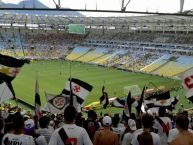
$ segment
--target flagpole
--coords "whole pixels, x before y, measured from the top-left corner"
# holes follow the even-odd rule
[[[36,76],[35,89],[35,93],[37,93],[36,90],[37,92],[36,88],[37,90],[37,85],[38,75],[38,71],[36,71]],[[34,103],[34,113],[36,116],[36,102],[35,100]],[[34,99],[36,100],[36,98]],[[38,91],[38,93],[39,93],[39,92]]]
[[[70,63],[70,71],[69,69],[70,73],[70,104],[68,104],[73,106],[73,98],[72,89],[71,76],[72,78],[71,73],[71,60]]]

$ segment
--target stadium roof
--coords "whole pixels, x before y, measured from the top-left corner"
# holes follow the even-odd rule
[[[157,15],[140,16],[120,17],[90,17],[76,16],[70,17],[66,16],[41,15],[35,14],[37,15],[27,14],[22,14],[4,13],[0,13],[0,26],[13,27],[24,27],[34,25],[41,26],[41,25],[45,27],[45,25],[50,26],[54,28],[65,27],[65,25],[72,24],[84,24],[87,26],[97,26],[120,27],[124,28],[133,27],[144,27],[142,28],[151,27],[152,30],[154,26],[158,28],[158,27],[170,30],[182,29],[183,30],[193,30],[193,21],[192,17],[180,16]]]

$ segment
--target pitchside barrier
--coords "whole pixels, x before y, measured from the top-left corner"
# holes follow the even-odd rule
[[[128,94],[130,91],[132,96],[137,96],[141,95],[141,91],[142,92],[138,85],[132,85],[130,86],[125,86],[124,89],[124,94],[127,95],[128,95]]]

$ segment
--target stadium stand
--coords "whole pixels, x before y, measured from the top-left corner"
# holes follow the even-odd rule
[[[77,47],[75,48],[74,49],[66,58],[66,59],[71,60],[75,60],[83,56],[84,55],[89,52],[90,48]]]
[[[192,23],[192,17],[179,16],[161,16],[155,15],[151,16],[127,17],[72,17],[33,15],[0,14],[0,53],[21,58],[40,59],[65,59],[71,61],[76,61],[121,69],[128,71],[140,72],[168,77],[176,78],[184,72],[193,68],[193,46]],[[99,145],[113,145],[126,145],[131,143],[134,145],[144,141],[144,135],[151,135],[148,145],[155,141],[160,145],[166,145],[170,142],[175,141],[175,137],[171,136],[170,131],[174,130],[177,137],[181,136],[181,131],[190,135],[190,139],[193,143],[191,133],[193,128],[192,109],[189,113],[181,109],[178,114],[173,114],[169,110],[160,111],[167,100],[157,100],[152,104],[156,106],[161,104],[159,112],[152,115],[146,113],[146,110],[143,115],[128,112],[132,110],[123,110],[130,113],[130,119],[124,114],[103,114],[101,112],[99,117],[94,110],[88,110],[88,118],[83,116],[80,111],[78,115],[76,111],[71,105],[64,113],[58,114],[52,114],[51,112],[43,111],[39,118],[33,114],[16,106],[12,106],[5,104],[0,104],[0,111],[1,115],[0,120],[0,143],[3,139],[2,145],[7,144],[6,140],[11,144],[27,144],[26,141],[32,145],[36,142],[41,141],[40,145],[45,145],[68,144],[71,142],[89,145]],[[68,24],[80,24],[85,24],[86,33],[81,35],[77,34],[70,34],[68,31]],[[53,100],[47,101],[60,110],[65,109],[59,105],[64,105],[54,98]],[[66,131],[69,136],[62,138],[58,137],[62,131]],[[175,106],[171,100],[171,98],[167,98],[170,106],[167,107]],[[82,93],[83,88],[77,85],[77,92]],[[176,126],[180,128],[183,123],[179,135]],[[61,77],[63,72],[57,72]],[[64,138],[66,138],[66,142],[62,143]],[[175,118],[179,119],[175,124]],[[141,109],[141,106],[134,107]],[[78,69],[81,65],[75,67]],[[91,71],[87,68],[85,71]],[[154,132],[151,130],[154,126]],[[125,99],[123,105],[125,107]],[[145,105],[146,109],[150,109]],[[112,139],[115,142],[111,143]],[[144,91],[141,96],[144,95]]]

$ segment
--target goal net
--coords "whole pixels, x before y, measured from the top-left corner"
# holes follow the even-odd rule
[[[138,85],[133,85],[129,86],[125,86],[124,89],[124,94],[127,95],[128,95],[128,94],[130,91],[132,96],[137,96],[141,95],[141,90]]]

